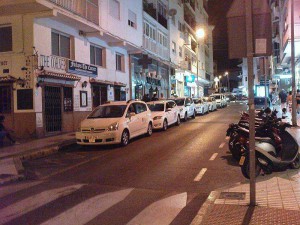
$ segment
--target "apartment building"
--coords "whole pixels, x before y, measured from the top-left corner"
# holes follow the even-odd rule
[[[21,1],[3,0],[0,4],[0,85],[1,113],[6,116],[6,125],[16,131],[17,136],[23,137],[48,135],[76,130],[81,120],[97,106],[109,100],[128,100],[130,96],[129,56],[128,52],[139,50],[142,43],[142,2],[138,1],[96,0],[72,1],[61,0]]]

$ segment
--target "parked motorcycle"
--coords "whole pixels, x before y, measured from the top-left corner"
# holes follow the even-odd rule
[[[258,176],[261,172],[262,169],[265,174],[273,173],[271,172],[289,167],[296,169],[300,169],[300,163],[299,146],[297,142],[293,136],[289,132],[285,130],[286,127],[290,127],[290,125],[286,124],[282,128],[280,136],[281,136],[282,146],[280,150],[276,149],[273,140],[270,138],[260,138],[259,140],[255,139],[255,151],[256,159],[255,175]],[[242,145],[242,155],[239,161],[241,168],[242,173],[246,178],[250,179],[249,151],[249,145]],[[247,132],[246,128],[244,131]]]

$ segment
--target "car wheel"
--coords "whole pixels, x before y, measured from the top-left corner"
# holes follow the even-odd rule
[[[184,116],[184,120],[186,123],[187,119],[187,111]]]
[[[180,116],[178,114],[176,125],[179,126],[180,124]]]
[[[125,146],[128,145],[129,141],[129,134],[128,130],[124,130],[121,136],[121,146]]]
[[[148,125],[146,136],[151,136],[153,131],[152,126],[152,125],[150,122]]]
[[[298,155],[294,161],[291,165],[291,168],[294,169],[299,169],[300,167],[300,156],[298,152]]]
[[[196,111],[194,110],[192,117],[194,120],[196,116]]]
[[[168,126],[168,124],[166,118],[163,122],[163,126],[162,130],[165,131],[167,130]]]

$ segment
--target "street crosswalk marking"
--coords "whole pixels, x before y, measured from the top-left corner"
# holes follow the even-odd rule
[[[207,170],[207,168],[202,168],[201,170],[195,178],[194,180],[195,182],[199,182]]]
[[[75,185],[64,187],[48,190],[32,196],[15,203],[15,204],[10,205],[0,210],[0,224],[4,224],[14,219],[23,215],[40,207],[57,199],[61,197],[66,196],[79,189],[84,185],[82,184],[79,184]]]
[[[130,221],[126,224],[129,225],[135,225],[139,224],[148,225],[165,225],[170,224],[185,206],[186,206],[187,202],[187,193],[185,192],[186,193],[182,193],[165,198],[153,203],[147,207]]]
[[[209,160],[212,161],[217,157],[218,153],[214,153]]]
[[[62,213],[59,215],[41,224],[44,225],[62,225],[60,224],[68,225],[72,225],[76,224],[79,225],[88,223],[91,220],[114,205],[125,199],[132,191],[132,187],[131,189],[127,189],[119,191],[98,195],[87,200]]]
[[[37,182],[24,183],[13,185],[9,185],[4,187],[0,187],[0,198],[4,197],[5,196],[10,194],[15,193],[24,189],[26,189],[40,184],[44,181],[35,181]]]

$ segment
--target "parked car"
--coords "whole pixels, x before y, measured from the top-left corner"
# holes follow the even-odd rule
[[[158,101],[148,102],[147,104],[150,110],[151,110],[153,122],[153,129],[158,129],[167,130],[168,126],[173,124],[180,125],[180,113],[179,109],[176,104],[173,100],[162,100]]]
[[[217,110],[217,105],[216,101],[214,97],[204,97],[204,98],[208,104],[209,111],[212,111],[210,112]]]
[[[227,106],[227,102],[225,97],[224,94],[214,93],[216,94],[211,95],[211,97],[214,97],[216,101],[217,105],[218,108],[222,108],[226,106]]]
[[[261,109],[265,108],[265,101],[265,97],[254,97],[254,101],[255,109]],[[267,100],[267,107],[272,108],[270,99],[269,98],[269,97],[266,98]]]
[[[195,106],[193,101],[192,98],[188,97],[181,97],[183,98],[179,98],[169,99],[175,101],[180,111],[180,118],[184,120],[185,121],[187,121],[188,117],[190,117],[195,118],[196,114]]]
[[[82,145],[100,145],[115,144],[120,143],[123,147],[128,144],[130,139],[140,135],[146,134],[147,136],[151,136],[152,134],[153,121],[151,116],[151,112],[145,102],[136,100],[127,101],[109,102],[99,106],[82,121],[76,135],[77,144]]]
[[[205,115],[203,114],[208,113],[209,109],[209,105],[208,104],[204,99],[200,98],[193,98],[193,101],[195,105],[196,114],[198,114]]]

